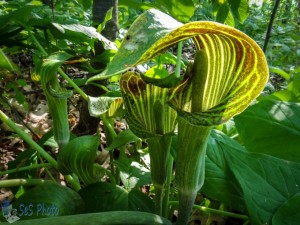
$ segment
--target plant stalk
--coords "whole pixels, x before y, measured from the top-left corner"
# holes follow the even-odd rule
[[[165,193],[167,173],[168,172],[167,163],[170,152],[171,143],[172,139],[170,135],[162,135],[164,136],[159,136],[150,138],[147,140],[148,144],[150,159],[151,169],[150,167],[152,180],[155,190],[155,210],[156,214],[161,215],[162,215],[163,211],[163,204]]]
[[[44,158],[55,168],[57,169],[57,164],[56,160],[49,155],[43,148],[34,141],[33,141],[29,135],[28,135],[20,128],[9,118],[0,110],[0,119],[6,124],[13,130],[26,142],[34,149]]]
[[[205,212],[212,213],[219,215],[226,216],[226,217],[230,217],[244,220],[248,220],[250,218],[246,215],[243,215],[234,213],[221,210],[209,208],[204,206],[195,205],[194,204],[192,208],[198,210]],[[171,207],[177,206],[177,207],[179,206],[179,202],[177,201],[170,201],[169,204],[173,206]]]
[[[184,225],[188,224],[189,219],[196,196],[198,192],[201,188],[204,182],[205,170],[205,157],[208,138],[212,127],[198,126],[192,125],[182,118],[178,118],[178,145],[176,165],[176,175],[175,175],[177,187],[179,192],[179,204],[178,219],[176,225]]]
[[[174,162],[173,158],[171,154],[169,154],[167,164],[167,175],[165,191],[165,195],[163,200],[163,204],[162,215],[163,217],[168,218],[169,212],[169,202],[170,192],[171,184],[173,173],[173,162]]]

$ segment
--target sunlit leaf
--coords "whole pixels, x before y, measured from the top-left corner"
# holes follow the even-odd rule
[[[240,137],[240,138],[249,151],[263,153],[284,159],[292,161],[300,162],[300,108],[300,103],[285,102],[277,101],[270,101],[264,100],[255,105],[250,107],[241,114],[234,118]]]

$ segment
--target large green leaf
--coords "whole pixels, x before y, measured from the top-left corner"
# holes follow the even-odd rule
[[[13,208],[17,209],[18,216],[21,220],[28,219],[59,216],[67,215],[71,215],[79,213],[83,213],[84,207],[84,203],[80,195],[76,192],[69,188],[54,183],[52,184],[46,183],[35,187],[26,192],[13,203]]]
[[[267,224],[271,224],[271,221],[274,214],[279,207],[295,194],[300,193],[300,164],[280,159],[270,156],[258,153],[252,153],[240,151],[233,149],[225,152],[225,157],[231,170],[242,187],[244,198],[250,218],[251,224],[256,225]]]
[[[113,185],[109,183],[102,183],[98,183],[92,184],[80,190],[79,193],[82,197],[85,203],[86,207],[86,212],[89,213],[95,212],[114,211],[125,211],[129,210],[136,211],[153,212],[154,208],[153,201],[149,197],[142,193],[134,189],[129,192],[122,188],[123,187]]]
[[[289,199],[277,210],[272,219],[272,224],[275,225],[298,225],[300,220],[300,210],[299,212],[300,204],[300,193],[299,193],[297,194],[296,194]]]
[[[241,151],[245,151],[243,147],[237,142],[220,132],[216,130],[213,130],[210,137],[208,141],[206,157],[205,166],[205,179],[204,184],[201,190],[206,196],[224,203],[234,209],[241,211],[245,211],[246,209],[242,190],[239,184],[233,174],[226,160],[225,155],[227,151],[232,151],[232,149],[236,149]]]
[[[278,157],[292,161],[300,162],[300,103],[273,101],[265,100],[249,108],[241,114],[235,117],[236,125],[242,141],[248,150],[252,152],[259,152],[272,155]]]
[[[72,140],[65,146],[60,150],[58,158],[58,167],[61,173],[65,174],[69,174],[76,173],[81,180],[86,184],[94,183],[97,181],[94,176],[94,165],[96,157],[96,153],[98,148],[99,142],[99,136],[86,135],[86,136],[77,137]]]

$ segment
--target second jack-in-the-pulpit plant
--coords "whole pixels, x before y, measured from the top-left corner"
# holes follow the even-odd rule
[[[243,33],[231,27],[213,22],[191,22],[183,25],[162,13],[155,10],[149,10],[137,19],[128,32],[117,54],[105,72],[106,76],[115,74],[148,61],[164,52],[173,45],[189,38],[193,40],[196,50],[193,65],[189,66],[184,76],[181,76],[181,83],[174,82],[168,88],[156,87],[156,84],[160,85],[165,82],[159,82],[160,78],[143,81],[141,77],[131,72],[125,73],[121,79],[121,86],[126,107],[128,111],[127,118],[130,127],[138,136],[148,132],[151,124],[155,124],[154,132],[156,136],[164,137],[167,133],[172,133],[175,124],[170,120],[175,120],[174,112],[177,112],[178,132],[177,157],[175,161],[176,167],[176,186],[179,192],[179,210],[177,224],[182,225],[187,224],[197,194],[203,184],[204,180],[206,145],[211,130],[214,126],[222,124],[241,112],[261,93],[268,79],[268,68],[263,52],[253,40]],[[166,165],[168,151],[166,146],[158,147],[155,153],[149,149],[151,158],[157,158],[161,165]],[[158,174],[155,168],[151,168],[154,186],[158,186],[155,180],[159,178],[162,185],[164,180],[165,173]],[[164,130],[165,122],[169,121],[169,130]],[[152,160],[151,167],[157,166]],[[172,116],[166,116],[166,112],[170,112]],[[149,143],[151,147],[151,137],[148,136]],[[164,157],[158,157],[162,152],[164,152]],[[149,81],[154,84],[147,84]]]

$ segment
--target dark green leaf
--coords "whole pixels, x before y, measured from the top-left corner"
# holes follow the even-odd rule
[[[255,105],[250,107],[241,114],[235,117],[236,125],[242,141],[248,150],[252,152],[258,152],[268,154],[288,160],[293,161],[300,162],[300,108],[300,103],[286,102],[264,100]]]
[[[242,190],[239,184],[231,171],[227,161],[224,155],[227,151],[231,151],[233,149],[245,151],[243,147],[238,143],[230,138],[219,131],[213,130],[209,139],[207,149],[207,155],[205,163],[205,180],[204,185],[201,190],[204,194],[214,199],[224,203],[234,209],[241,211],[246,211]]]
[[[272,224],[275,225],[298,225],[300,220],[300,210],[299,212],[300,206],[300,193],[297,194],[293,196],[289,199],[282,205],[280,207],[276,212],[273,217],[272,220]]]
[[[83,212],[83,203],[82,199],[78,193],[66,187],[56,184],[51,184],[47,183],[33,188],[26,192],[14,202],[13,207],[18,210],[18,216],[21,220],[28,219],[37,218],[58,216],[67,215],[71,215]]]
[[[232,148],[231,150],[225,152],[225,157],[231,170],[242,187],[244,198],[250,218],[251,224],[256,225],[267,224],[271,224],[271,220],[276,210],[292,196],[300,192],[299,185],[300,187],[300,164],[293,162],[280,159],[267,155],[256,153],[252,153],[236,150]]]
[[[122,211],[129,210],[140,211],[144,211],[149,212],[153,210],[153,203],[151,199],[142,193],[136,190],[131,190],[133,191],[128,192],[121,187],[113,185],[109,183],[95,183],[84,188],[79,191],[79,193],[82,197],[85,203],[86,207],[86,212],[89,213],[93,212],[116,211]]]

